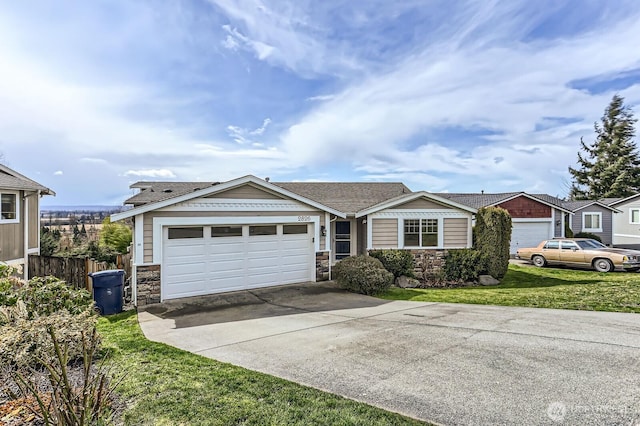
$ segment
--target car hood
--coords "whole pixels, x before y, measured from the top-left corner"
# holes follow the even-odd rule
[[[619,248],[604,248],[600,249],[592,249],[590,250],[602,252],[613,253],[621,255],[634,256],[640,256],[640,251],[636,250]]]

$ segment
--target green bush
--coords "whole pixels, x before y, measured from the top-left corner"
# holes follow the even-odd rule
[[[90,333],[97,322],[97,317],[92,308],[88,308],[83,312],[73,315],[66,311],[62,311],[47,315],[33,317],[22,301],[18,301],[15,306],[6,306],[0,307],[0,346],[0,368],[6,368],[36,366],[40,365],[43,361],[48,362],[51,355],[55,353],[51,339],[47,330],[52,328],[56,330],[56,334],[60,343],[64,344],[68,351],[70,359],[76,359],[82,355],[82,334]]]
[[[577,238],[585,238],[597,240],[597,241],[602,242],[601,237],[595,234],[586,232],[579,232],[572,237]]]
[[[414,260],[411,252],[407,250],[393,249],[386,249],[382,250],[374,250],[369,252],[369,255],[379,260],[387,271],[391,272],[396,278],[401,276],[414,277]]]
[[[512,225],[511,217],[507,210],[497,207],[484,207],[479,209],[476,215],[476,224],[474,230],[474,247],[486,257],[487,261],[487,273],[497,279],[502,279],[506,273],[508,268],[510,256],[510,245]]]
[[[348,290],[359,293],[369,295],[374,295],[385,291],[393,284],[394,276],[391,272],[387,271],[379,260],[369,256],[347,257],[334,266],[334,275],[339,285]]]
[[[477,250],[471,249],[459,249],[455,250],[449,250],[445,257],[445,261],[443,269],[444,277],[447,282],[468,282],[477,280],[479,275],[486,271],[487,267],[487,260],[483,253]]]
[[[565,220],[564,231],[565,229],[565,234],[566,238],[573,238],[574,236],[574,234],[572,230],[569,225],[569,221],[567,220]]]
[[[37,277],[31,279],[27,283],[17,280],[13,281],[7,291],[3,292],[3,296],[0,299],[0,305],[10,306],[14,306],[18,300],[22,300],[26,307],[30,320],[40,315],[47,315],[64,310],[72,314],[78,314],[93,306],[93,302],[91,294],[87,291],[83,289],[77,290],[67,285],[64,281],[54,277],[49,277],[43,278]],[[0,325],[2,320],[0,317]]]

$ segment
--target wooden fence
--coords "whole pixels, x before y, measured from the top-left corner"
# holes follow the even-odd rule
[[[110,264],[106,262],[100,262],[84,257],[75,258],[71,257],[54,257],[33,255],[29,256],[29,263],[28,267],[29,277],[38,277],[53,276],[61,279],[76,288],[84,288],[88,290],[92,290],[91,280],[87,274],[110,269],[125,269],[125,279],[131,276],[131,254],[125,255],[119,255],[115,264]]]

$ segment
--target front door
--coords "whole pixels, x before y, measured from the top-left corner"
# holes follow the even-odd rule
[[[335,260],[339,260],[351,256],[351,225],[350,221],[335,221],[335,246],[334,250],[335,254]]]

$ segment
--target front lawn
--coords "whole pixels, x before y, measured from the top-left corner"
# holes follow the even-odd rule
[[[379,297],[386,299],[456,303],[482,304],[544,308],[604,311],[640,313],[640,273],[599,273],[591,271],[549,268],[537,268],[525,266],[510,265],[508,272],[500,285],[445,289],[409,289],[393,288]]]
[[[124,424],[147,425],[311,425],[417,425],[423,423],[361,403],[281,379],[206,358],[163,344],[148,341],[139,329],[136,313],[130,312],[99,319],[99,331],[103,339],[103,346],[108,352],[108,360],[125,376],[117,390],[127,407],[123,415]]]

